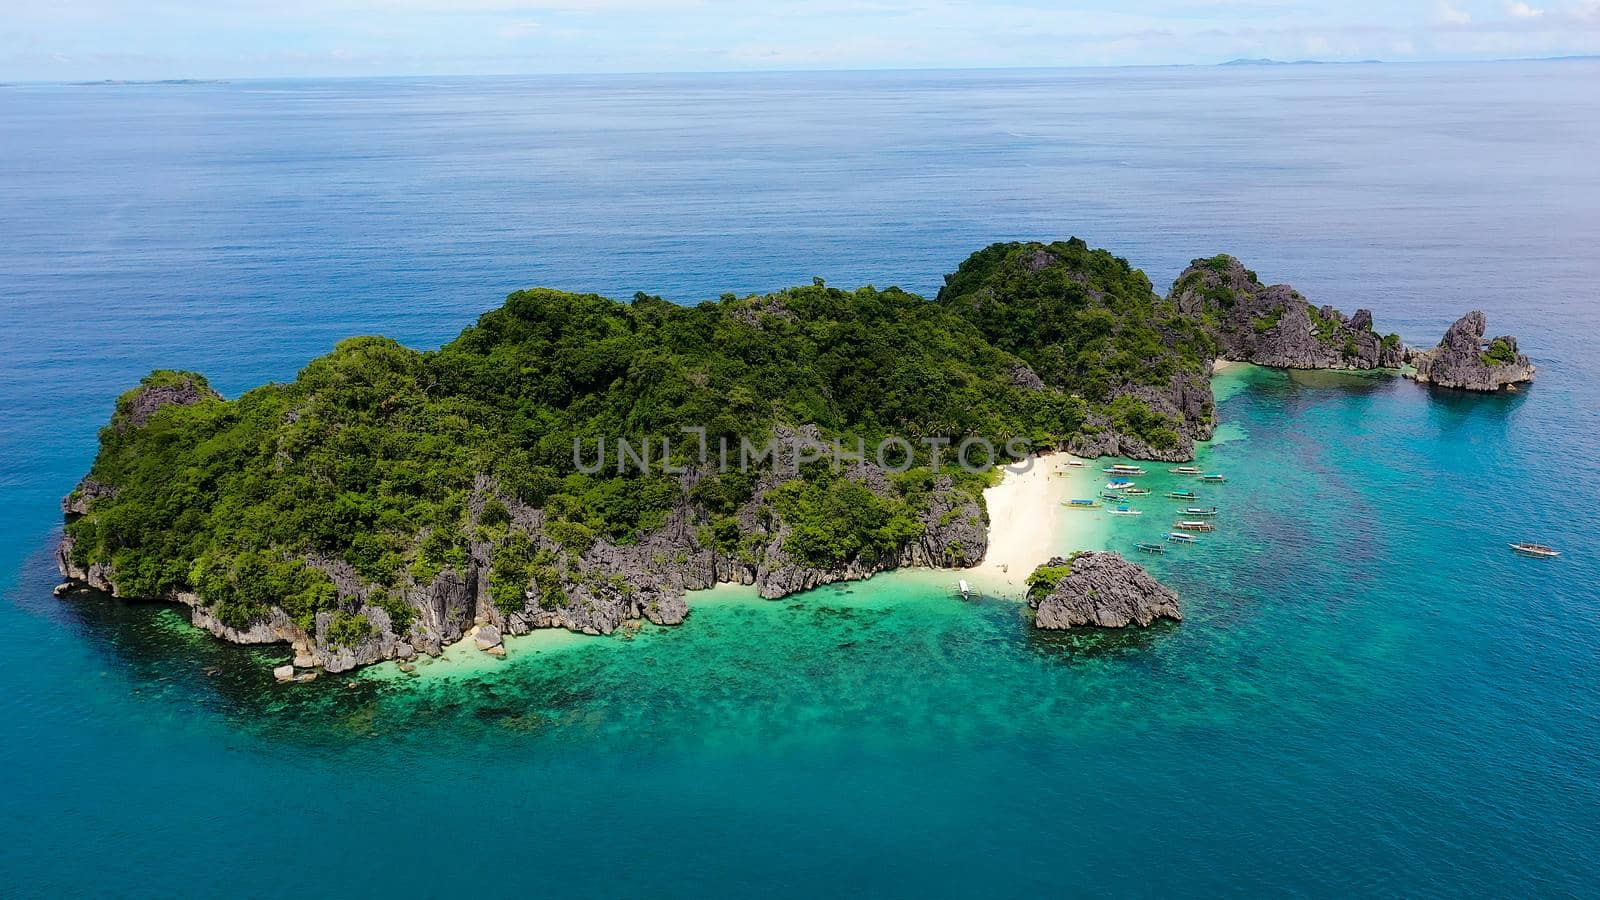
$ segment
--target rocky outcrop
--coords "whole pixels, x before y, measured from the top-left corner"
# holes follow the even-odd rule
[[[220,399],[221,395],[211,388],[202,376],[187,372],[160,371],[148,376],[138,387],[119,398],[111,426],[118,431],[144,427],[155,413],[165,407],[175,405],[190,405],[206,399]]]
[[[1438,345],[1430,350],[1411,352],[1407,361],[1416,368],[1414,377],[1418,382],[1471,391],[1493,392],[1514,384],[1532,381],[1537,371],[1527,357],[1519,352],[1516,339],[1511,336],[1501,336],[1485,342],[1486,316],[1482,311],[1472,311],[1458,319],[1448,330]]]
[[[116,489],[112,486],[103,484],[90,478],[84,478],[73,491],[60,502],[63,514],[69,517],[87,514],[90,506],[96,499],[115,495]]]
[[[1140,566],[1113,552],[1080,552],[1068,558],[1056,557],[1037,569],[1030,578],[1029,605],[1035,609],[1035,627],[1042,629],[1063,629],[1082,626],[1119,628],[1134,624],[1144,627],[1161,618],[1182,621],[1177,594],[1157,581]]]
[[[1315,307],[1289,285],[1265,285],[1235,257],[1225,255],[1195,260],[1177,279],[1169,296],[1180,314],[1201,320],[1216,335],[1219,358],[1281,368],[1310,369],[1357,369],[1398,368],[1404,361],[1405,349],[1396,335],[1380,336],[1374,331],[1371,311],[1360,308],[1351,318],[1330,306]]]
[[[1215,430],[1214,397],[1207,377],[1196,373],[1177,373],[1163,386],[1128,384],[1117,390],[1111,403],[1103,410],[1093,410],[1083,429],[1069,439],[1066,449],[1075,455],[1087,457],[1120,456],[1138,459],[1177,462],[1194,460],[1194,443],[1211,438]]]

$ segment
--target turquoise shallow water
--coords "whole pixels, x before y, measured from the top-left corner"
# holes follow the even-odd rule
[[[0,91],[2,217],[16,239],[1,250],[5,408],[0,626],[0,879],[17,895],[316,896],[353,893],[685,896],[985,893],[1587,895],[1600,874],[1600,591],[1591,538],[1600,524],[1600,364],[1585,343],[1600,325],[1593,292],[1600,189],[1581,149],[1596,145],[1593,63],[1246,73],[1196,71],[571,82],[305,83],[122,93],[47,87]],[[994,237],[1078,232],[1126,252],[1164,283],[1192,256],[1230,248],[1263,272],[1425,342],[1469,305],[1521,337],[1542,371],[1531,392],[1490,398],[1434,393],[1390,377],[1236,369],[1218,377],[1224,427],[1200,459],[1230,482],[1196,489],[1223,508],[1218,532],[1146,563],[1185,597],[1186,622],[1129,634],[1035,635],[1011,601],[952,602],[946,573],[908,573],[767,603],[732,589],[697,598],[686,624],[625,637],[526,642],[510,660],[414,679],[383,671],[281,688],[264,671],[282,652],[223,646],[191,631],[169,607],[53,600],[54,503],[86,465],[113,394],[154,364],[195,365],[230,393],[292,370],[343,333],[382,330],[423,346],[446,337],[501,289],[530,282],[695,297],[824,276],[925,289],[966,250]],[[1141,518],[1106,521],[1105,544],[1120,550],[1166,530],[1174,502],[1150,497]],[[1513,557],[1503,544],[1531,537],[1569,551],[1553,563]],[[1249,123],[1286,129],[1273,151],[1235,136]],[[715,108],[715,129],[683,114]]]

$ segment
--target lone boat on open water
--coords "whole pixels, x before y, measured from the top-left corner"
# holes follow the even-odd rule
[[[1554,558],[1560,556],[1560,551],[1554,549],[1545,545],[1530,543],[1513,543],[1508,546],[1519,555],[1537,558]]]

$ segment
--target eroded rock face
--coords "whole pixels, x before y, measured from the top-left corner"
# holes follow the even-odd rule
[[[1511,336],[1501,336],[1485,342],[1486,314],[1475,310],[1463,316],[1452,325],[1435,348],[1424,351],[1413,351],[1408,360],[1416,369],[1414,377],[1418,382],[1435,384],[1443,387],[1486,392],[1496,391],[1513,384],[1532,381],[1537,371],[1527,357],[1519,352],[1516,339]]]
[[[1175,282],[1170,296],[1181,313],[1207,321],[1217,339],[1220,358],[1273,367],[1307,369],[1355,369],[1398,368],[1404,361],[1405,349],[1396,335],[1380,336],[1374,331],[1371,311],[1362,309],[1349,318],[1330,306],[1315,307],[1289,285],[1261,285],[1255,274],[1232,256],[1194,260]]]
[[[205,399],[220,399],[221,395],[211,388],[200,376],[189,373],[173,373],[160,382],[147,383],[120,398],[112,424],[118,430],[143,427],[158,410],[171,405],[191,405]]]
[[[79,516],[87,514],[90,505],[97,499],[108,496],[115,496],[116,488],[101,483],[90,478],[83,478],[71,494],[62,499],[61,505],[64,516]]]
[[[1173,425],[1171,442],[1157,447],[1134,430],[1120,427],[1105,414],[1098,412],[1092,414],[1087,429],[1069,439],[1066,449],[1075,455],[1087,457],[1118,456],[1147,460],[1182,462],[1194,459],[1194,442],[1210,439],[1215,429],[1215,400],[1207,377],[1193,373],[1178,373],[1164,386],[1128,384],[1116,391],[1116,397],[1129,396],[1141,401],[1149,411],[1164,418]]]
[[[1055,557],[1035,571],[1027,601],[1036,610],[1035,627],[1043,629],[1063,629],[1082,626],[1119,628],[1134,624],[1144,627],[1161,618],[1182,621],[1177,594],[1153,578],[1145,569],[1113,552],[1082,552],[1068,558]]]

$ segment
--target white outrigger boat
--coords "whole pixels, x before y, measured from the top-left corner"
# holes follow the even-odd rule
[[[1114,464],[1105,468],[1103,471],[1114,476],[1141,476],[1146,474],[1146,470],[1142,467],[1134,465],[1118,464]]]
[[[1107,510],[1109,514],[1119,516],[1137,516],[1142,515],[1142,511],[1126,506],[1121,506],[1116,508]]]
[[[1513,551],[1519,555],[1537,558],[1554,558],[1562,555],[1559,551],[1545,545],[1530,543],[1513,543],[1508,545]]]
[[[1169,469],[1170,474],[1196,476],[1201,475],[1203,470],[1197,466],[1180,466],[1175,468]]]
[[[1105,485],[1105,490],[1120,492],[1136,486],[1132,481],[1111,481]]]

